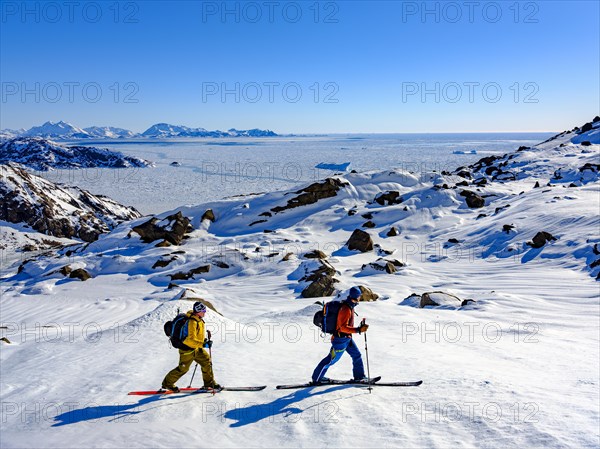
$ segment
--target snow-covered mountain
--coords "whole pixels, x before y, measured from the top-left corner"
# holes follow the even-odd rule
[[[114,228],[120,222],[137,218],[141,215],[133,208],[121,205],[107,197],[97,196],[76,187],[70,187],[56,184],[27,172],[24,168],[14,164],[1,164],[0,169],[0,197],[2,197],[2,208],[0,208],[0,220],[15,224],[23,224],[43,234],[63,238],[74,238],[89,242],[96,240],[100,234],[105,233]]]
[[[89,133],[64,121],[54,122],[49,121],[40,126],[35,126],[22,133],[21,136],[28,137],[39,137],[51,139],[79,139],[91,137]]]
[[[0,131],[0,140],[4,140],[19,137],[38,137],[57,140],[72,140],[93,138],[97,139],[102,138],[110,139],[139,138],[204,137],[212,137],[216,138],[227,137],[273,137],[278,135],[272,131],[259,129],[239,130],[232,128],[227,131],[210,131],[203,128],[196,128],[160,123],[153,125],[142,133],[138,134],[126,129],[107,126],[103,127],[95,126],[82,129],[64,121],[54,122],[49,121],[40,126],[35,126],[27,130],[22,129],[18,130],[5,129]]]
[[[237,130],[233,128],[225,132],[217,130],[215,131],[210,131],[203,128],[191,128],[184,126],[165,124],[167,123],[160,123],[152,126],[142,133],[142,136],[156,138],[181,137],[213,137],[217,138],[224,137],[273,137],[278,135],[272,131],[256,129],[246,130]]]
[[[119,138],[129,138],[138,136],[131,131],[126,129],[107,126],[103,127],[94,126],[82,129],[87,133],[94,138],[108,138],[112,139]]]
[[[0,143],[0,163],[15,162],[36,170],[45,171],[52,169],[85,168],[111,168],[144,167],[152,166],[151,162],[135,157],[125,155],[106,149],[82,146],[67,146],[37,137],[18,137]]]
[[[318,447],[494,447],[519,444],[528,447],[598,447],[599,328],[600,218],[600,119],[539,144],[500,156],[487,156],[474,164],[441,173],[415,174],[390,167],[382,171],[344,174],[284,191],[188,206],[121,224],[94,242],[21,264],[18,273],[7,274],[1,282],[3,335],[13,343],[2,346],[0,373],[4,384],[0,396],[6,410],[1,442],[7,446],[81,447],[127,445],[233,447],[296,447],[301,440]],[[316,363],[331,350],[328,338],[321,336],[312,322],[318,296],[325,301],[344,296],[354,284],[378,295],[377,300],[361,303],[355,311],[367,320],[369,372],[386,380],[424,380],[419,388],[364,388],[341,385],[286,391],[273,389],[275,385],[309,380]],[[205,319],[212,333],[215,380],[224,385],[269,385],[258,394],[227,391],[214,395],[126,396],[127,391],[158,388],[165,374],[177,364],[177,352],[168,346],[162,324],[198,299],[211,305]],[[351,378],[352,372],[348,355],[327,372],[331,378]],[[354,335],[365,360],[367,337]],[[46,326],[61,337],[50,340]],[[86,281],[72,279],[76,269]],[[178,385],[190,383],[191,371]]]

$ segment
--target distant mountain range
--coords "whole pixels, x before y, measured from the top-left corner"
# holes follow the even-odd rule
[[[272,131],[259,129],[239,130],[232,128],[226,131],[210,131],[203,128],[192,128],[164,123],[160,123],[153,125],[141,134],[135,133],[129,130],[113,127],[102,127],[94,126],[82,129],[64,121],[54,122],[49,121],[40,126],[35,126],[27,130],[23,129],[17,130],[6,129],[0,131],[0,139],[11,139],[17,137],[39,137],[57,140],[88,139],[92,138],[97,139],[153,138],[200,137],[273,137],[278,135]]]

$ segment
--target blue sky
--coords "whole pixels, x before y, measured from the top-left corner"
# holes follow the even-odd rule
[[[315,1],[200,2],[110,1],[88,2],[1,2],[0,77],[2,84],[0,128],[28,128],[48,120],[66,120],[80,127],[107,125],[142,131],[158,121],[214,129],[266,127],[281,133],[559,131],[588,121],[600,112],[600,1],[399,2]]]

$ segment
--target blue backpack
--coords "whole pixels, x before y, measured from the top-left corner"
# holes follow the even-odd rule
[[[164,333],[168,336],[173,347],[178,349],[185,350],[193,350],[182,342],[187,338],[188,334],[188,326],[187,326],[189,319],[186,314],[180,313],[172,320],[167,321],[164,325]]]
[[[341,301],[331,301],[324,304],[320,302],[316,303],[323,306],[322,310],[316,312],[313,318],[313,322],[316,326],[320,328],[322,332],[332,334],[336,333],[337,324],[337,320],[339,311],[344,302]]]

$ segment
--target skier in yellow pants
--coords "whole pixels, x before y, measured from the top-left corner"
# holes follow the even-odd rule
[[[195,302],[192,310],[186,312],[187,322],[184,326],[183,333],[184,337],[183,344],[188,349],[179,349],[179,362],[178,366],[169,372],[165,377],[162,383],[162,389],[178,392],[179,388],[175,384],[179,379],[189,371],[191,364],[195,361],[200,365],[204,384],[204,388],[220,389],[222,387],[215,382],[210,357],[204,346],[209,347],[213,343],[205,337],[205,324],[203,318],[206,313],[206,306],[200,302]]]

